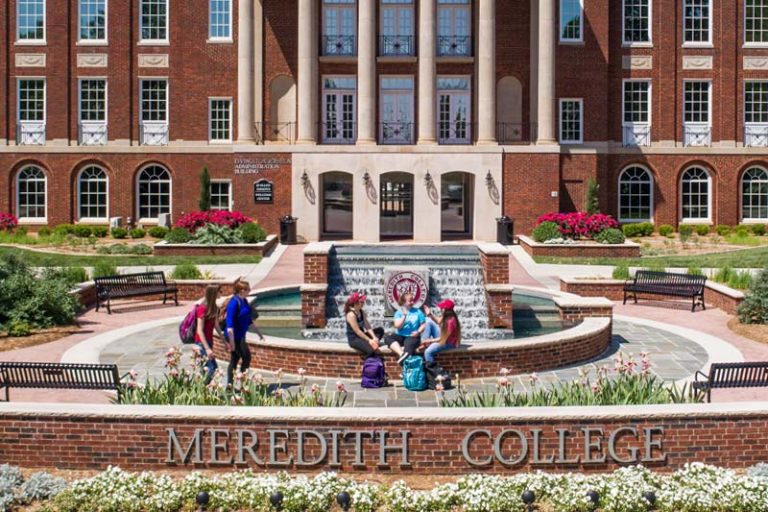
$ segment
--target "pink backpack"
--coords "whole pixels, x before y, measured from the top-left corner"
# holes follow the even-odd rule
[[[179,327],[179,336],[182,343],[187,344],[195,343],[195,339],[197,316],[197,305],[195,305],[189,313],[184,318]]]

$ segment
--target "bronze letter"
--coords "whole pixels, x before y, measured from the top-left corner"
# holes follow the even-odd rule
[[[174,448],[182,464],[186,464],[187,463],[193,448],[194,448],[194,457],[191,462],[197,464],[202,463],[202,446],[201,448],[203,429],[196,429],[186,451],[183,453],[174,428],[169,428],[167,430],[169,435],[167,456],[166,463],[171,464],[175,462],[173,455]]]
[[[628,459],[621,459],[616,452],[616,447],[615,445],[618,438],[622,437],[625,432],[631,435],[637,440],[638,432],[636,428],[627,426],[619,428],[612,432],[609,438],[608,447],[608,453],[613,460],[619,463],[636,463],[637,461],[638,449],[630,446],[628,449],[630,456]]]
[[[463,457],[470,465],[479,466],[491,465],[494,457],[490,456],[485,459],[473,459],[470,454],[470,448],[469,446],[475,436],[483,435],[491,439],[492,436],[490,430],[475,430],[468,433],[463,439],[461,447]]]

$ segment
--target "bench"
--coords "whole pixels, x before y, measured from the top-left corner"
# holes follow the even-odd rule
[[[146,272],[139,273],[100,277],[94,279],[97,294],[96,311],[98,312],[102,301],[106,301],[106,306],[109,314],[111,314],[111,299],[118,298],[125,298],[163,294],[163,304],[166,304],[169,295],[173,293],[175,305],[178,306],[178,290],[173,281],[167,282],[163,272]]]
[[[60,363],[22,362],[0,362],[0,389],[5,389],[5,400],[9,401],[9,388],[79,389],[84,390],[107,390],[116,391],[120,400],[122,388],[121,379],[118,373],[117,364],[82,364]]]
[[[699,302],[705,310],[704,295],[706,276],[698,275],[638,270],[635,275],[634,279],[625,282],[623,303],[625,304],[629,293],[633,294],[634,300],[637,304],[637,293],[685,297],[692,297],[692,313]]]
[[[713,363],[711,366],[709,376],[700,371],[696,372],[692,386],[695,389],[707,392],[707,402],[711,402],[711,389],[726,388],[768,387],[768,362],[743,362],[741,363]],[[700,376],[704,380],[699,380]]]

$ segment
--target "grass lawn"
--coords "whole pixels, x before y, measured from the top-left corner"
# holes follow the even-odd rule
[[[107,261],[116,266],[152,266],[190,264],[196,265],[207,264],[224,264],[228,263],[249,264],[255,264],[260,262],[262,257],[257,255],[251,256],[198,256],[194,257],[170,256],[158,257],[154,256],[108,255],[80,255],[49,253],[10,247],[0,247],[0,257],[7,255],[15,255],[31,266],[36,267],[93,267],[98,261]]]
[[[601,265],[618,265],[623,264],[635,267],[680,267],[719,268],[727,266],[734,268],[763,268],[768,266],[768,246],[759,247],[726,252],[676,256],[663,256],[632,258],[593,258],[575,257],[571,258],[559,257],[535,257],[534,260],[538,263],[562,264]]]

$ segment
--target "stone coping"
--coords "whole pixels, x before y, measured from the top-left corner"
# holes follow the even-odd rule
[[[508,247],[496,242],[492,243],[481,242],[477,243],[477,247],[480,252],[489,255],[509,255],[511,251]]]
[[[508,292],[512,293],[517,290],[533,292],[542,297],[552,299],[558,307],[563,308],[567,307],[571,308],[575,307],[584,308],[613,308],[613,302],[603,297],[584,297],[565,292],[544,289],[540,288],[506,284],[491,284],[485,286],[486,291],[491,292]],[[582,282],[577,279],[572,282]],[[623,281],[615,281],[618,283],[623,283]],[[601,283],[606,281],[600,280]]]
[[[331,242],[312,242],[307,245],[303,251],[303,255],[327,255],[332,249],[334,244]]]
[[[639,244],[627,239],[623,244],[603,244],[589,240],[566,244],[550,244],[537,242],[528,236],[524,235],[518,235],[518,239],[523,242],[528,246],[537,248],[542,247],[555,247],[559,248],[564,247],[591,247],[589,248],[597,247],[609,249],[610,248],[615,248],[626,247],[639,248],[641,244]]]
[[[5,418],[19,418],[33,416],[55,419],[74,417],[137,420],[145,419],[154,420],[192,419],[211,420],[241,420],[291,422],[336,422],[340,421],[367,422],[404,420],[432,423],[475,423],[482,421],[528,420],[533,421],[590,420],[660,420],[676,418],[717,419],[731,419],[735,416],[743,418],[768,416],[768,401],[706,404],[681,404],[609,406],[526,407],[506,408],[392,408],[259,407],[134,405],[0,402],[0,415]]]
[[[328,285],[326,284],[302,284],[299,288],[299,292],[322,292],[327,291]]]
[[[591,277],[564,277],[560,277],[561,281],[567,284],[601,284],[613,286],[623,285],[627,280],[609,278]],[[726,285],[712,281],[708,279],[705,284],[705,287],[734,299],[742,299],[746,296],[742,291],[731,288]],[[628,281],[632,281],[631,277]]]
[[[153,245],[157,246],[161,246],[165,248],[199,248],[203,249],[220,248],[259,248],[263,249],[273,244],[277,237],[273,234],[270,234],[264,241],[254,244],[241,243],[237,244],[206,244],[176,243],[170,243],[165,240],[161,240]]]

